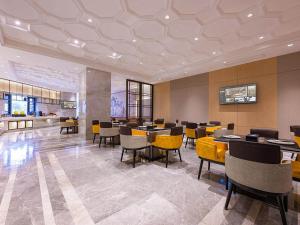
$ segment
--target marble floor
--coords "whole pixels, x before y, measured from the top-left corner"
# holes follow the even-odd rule
[[[0,138],[0,225],[95,225],[181,225],[212,225],[241,224],[245,225],[256,224],[281,224],[280,214],[276,209],[260,202],[238,194],[234,194],[228,211],[223,210],[226,194],[224,183],[224,166],[212,165],[211,171],[207,173],[207,164],[205,163],[201,180],[197,180],[199,161],[192,147],[186,149],[182,148],[182,154],[183,162],[179,162],[178,157],[174,157],[168,168],[161,162],[139,162],[134,169],[130,163],[132,155],[128,153],[124,158],[125,162],[120,162],[121,148],[102,147],[100,150],[97,145],[83,139],[77,134],[59,135],[59,128],[48,128],[35,130],[3,134]],[[294,189],[290,196],[287,217],[289,224],[299,224],[300,218],[300,184],[294,183]]]

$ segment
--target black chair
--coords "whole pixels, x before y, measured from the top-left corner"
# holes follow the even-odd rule
[[[207,123],[204,123],[200,122],[199,124],[200,128],[202,126],[207,126]]]
[[[137,128],[138,127],[138,123],[136,122],[129,122],[125,125],[128,127],[133,128]]]
[[[110,122],[100,122],[100,135],[99,148],[100,148],[102,141],[103,138],[104,140],[104,144],[106,144],[107,137],[108,138],[110,139],[110,145],[111,143],[114,148],[115,142],[115,137],[118,136],[119,136],[119,127],[112,127],[112,123]]]
[[[185,125],[189,122],[187,121],[181,121],[181,125],[183,126],[187,126]]]
[[[219,121],[209,121],[209,124],[216,126],[221,126],[221,122]]]
[[[201,128],[197,128],[196,130],[196,134],[197,140],[199,138],[206,137],[206,128],[204,127],[199,127]]]
[[[176,127],[176,123],[166,122],[165,124],[165,128],[169,129],[175,127]]]
[[[191,140],[193,141],[193,145],[194,144],[194,140],[197,138],[196,134],[196,130],[198,126],[197,123],[191,123],[189,121],[186,125],[185,134],[186,132],[186,139],[185,148],[186,148],[188,141]]]
[[[227,126],[227,130],[234,130],[234,123],[229,123]]]
[[[279,134],[278,130],[266,129],[258,128],[254,128],[256,129],[250,129],[250,134],[256,134],[260,137],[268,138],[277,139],[278,139]]]
[[[226,211],[233,191],[253,197],[257,199],[266,201],[278,207],[279,208],[283,225],[287,225],[285,213],[288,209],[288,195],[292,188],[292,174],[290,162],[284,163],[281,162],[281,155],[280,146],[275,145],[241,141],[230,141],[229,146],[230,146],[229,151],[225,155],[225,171],[228,178],[231,183],[228,193],[225,205],[225,209]]]

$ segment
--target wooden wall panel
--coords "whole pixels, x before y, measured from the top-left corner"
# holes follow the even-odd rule
[[[171,102],[170,95],[170,82],[166,82],[162,83],[156,84],[154,86],[153,113],[154,120],[158,118],[164,118],[166,122],[167,121],[170,121],[170,106]]]
[[[220,120],[224,126],[225,125],[230,122],[234,122],[236,126],[235,133],[241,134],[245,134],[249,133],[250,128],[260,127],[267,128],[277,128],[277,63],[276,58],[270,58],[272,59],[263,60],[246,64],[220,70],[211,72],[209,76],[209,120]],[[257,104],[239,105],[219,105],[219,88],[224,86],[242,84],[246,84],[249,83],[257,83]]]

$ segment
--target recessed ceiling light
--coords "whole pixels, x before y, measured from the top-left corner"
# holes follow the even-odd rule
[[[139,62],[140,65],[144,64],[142,63],[144,62]]]
[[[163,17],[167,20],[171,18],[170,17],[169,15],[165,15],[165,17]]]
[[[214,51],[211,53],[214,55],[216,55],[216,52]]]
[[[194,40],[197,41],[200,39],[197,37],[195,37]]]
[[[94,21],[90,18],[88,18],[88,22],[91,23]]]
[[[25,22],[21,22],[20,20],[7,17],[4,21],[6,25],[11,27],[22,31],[29,32],[30,30],[30,24]]]
[[[74,41],[75,44],[78,44],[79,42],[76,38]]]
[[[228,62],[226,61],[222,62],[225,64]]]
[[[66,42],[70,45],[74,47],[81,48],[83,48],[86,44],[86,43],[77,39],[69,38]]]
[[[21,24],[22,23],[18,20],[15,20],[14,24],[15,22],[15,25],[20,26]]]
[[[112,55],[107,56],[113,59],[119,59],[123,56],[122,55],[115,52],[113,52]]]
[[[264,39],[264,36],[260,36],[259,38],[260,40]]]
[[[133,39],[132,42],[134,43],[138,40],[135,39]]]
[[[5,71],[4,74],[8,74],[9,73]]]
[[[293,45],[295,44],[291,43],[286,46],[290,47],[295,46]]]
[[[20,58],[20,56],[18,55],[15,57]]]
[[[187,73],[185,70],[184,74],[188,74]]]
[[[253,15],[254,14],[250,13],[246,16],[249,18],[251,18]]]

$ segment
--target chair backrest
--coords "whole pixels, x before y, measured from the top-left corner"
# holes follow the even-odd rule
[[[69,117],[60,117],[60,122],[67,122],[65,121],[69,120]]]
[[[183,127],[181,126],[179,127],[175,127],[171,128],[171,130],[170,135],[173,136],[183,135]]]
[[[217,126],[220,126],[221,124],[221,122],[219,121],[209,121],[209,125],[210,124]]]
[[[176,127],[176,123],[166,122],[165,124],[165,128],[171,128]]]
[[[281,157],[280,146],[275,145],[241,141],[229,141],[229,152],[225,153],[225,171],[227,176],[233,181],[244,186],[271,193],[282,193],[286,194],[292,190],[292,171],[290,162],[285,163],[281,163]]]
[[[262,163],[269,164],[279,164],[281,161],[281,156],[280,146],[276,145],[259,143],[254,142],[240,141],[236,140],[234,141],[230,141],[229,143],[230,155],[245,160]]]
[[[230,130],[234,130],[234,123],[230,123],[227,125],[227,129]]]
[[[189,122],[187,121],[181,121],[181,125],[184,126]]]
[[[99,125],[100,124],[99,120],[92,120],[92,125]]]
[[[204,123],[200,122],[199,125],[200,126],[207,126],[207,123],[205,122],[206,123],[202,122]]]
[[[291,126],[290,127],[290,132],[295,133],[295,130],[300,129],[300,125],[293,125]]]
[[[120,131],[119,129],[120,135],[124,135],[131,136],[132,135],[132,131],[131,127],[125,126],[120,126]]]
[[[192,123],[188,122],[186,125],[186,128],[191,129],[196,129],[198,127],[197,123]]]
[[[300,127],[296,127],[295,129],[294,127],[294,132],[295,136],[300,137]]]
[[[196,133],[196,137],[199,138],[206,137],[206,128],[204,127],[199,127],[201,128],[197,128]]]
[[[278,130],[266,129],[257,128],[253,129],[250,129],[250,134],[256,134],[260,136],[258,137],[262,137],[269,138],[278,139],[279,134]]]
[[[165,119],[162,118],[154,120],[154,123],[157,124],[164,124],[164,120]]]
[[[133,128],[137,128],[138,127],[138,123],[134,122],[129,122],[125,125],[128,127]]]
[[[112,123],[110,122],[100,122],[100,127],[103,128],[112,128]]]

